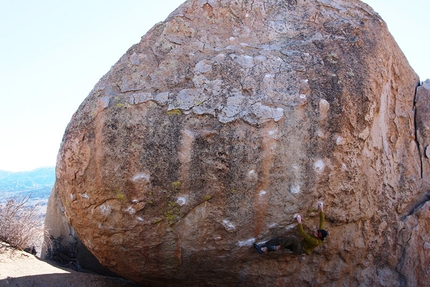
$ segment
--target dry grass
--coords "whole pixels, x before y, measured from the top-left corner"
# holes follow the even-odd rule
[[[31,196],[20,196],[13,198],[8,198],[5,202],[0,204],[0,240],[8,243],[13,247],[23,250],[27,248],[31,248],[34,246],[38,246],[41,236],[43,233],[43,223],[40,219],[37,212],[37,205],[31,207],[26,204]]]

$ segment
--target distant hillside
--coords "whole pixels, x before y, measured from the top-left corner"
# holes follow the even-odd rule
[[[14,172],[0,171],[0,191],[20,191],[24,190],[41,188],[46,187],[52,187],[55,181],[55,167],[47,167],[43,168],[39,168],[32,171],[20,172]]]
[[[50,193],[55,182],[55,167],[47,167],[43,168],[39,168],[31,171],[21,172],[14,172],[0,171],[0,202],[4,199],[17,196],[30,195],[31,197],[31,203],[40,200],[44,203],[47,202]]]

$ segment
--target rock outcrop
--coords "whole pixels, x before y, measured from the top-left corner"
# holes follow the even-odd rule
[[[428,196],[429,166],[428,109],[427,90],[415,97],[419,80],[390,34],[383,20],[368,6],[357,0],[237,0],[188,0],[163,22],[155,26],[115,64],[99,82],[74,115],[65,133],[58,158],[55,192],[60,199],[66,217],[84,243],[102,264],[118,274],[143,285],[166,286],[421,286],[428,281],[429,245],[429,209]],[[294,213],[301,213],[308,231],[316,227],[318,219],[315,209],[318,199],[326,203],[326,228],[331,236],[311,256],[300,256],[284,251],[260,255],[252,247],[252,243],[295,232]]]

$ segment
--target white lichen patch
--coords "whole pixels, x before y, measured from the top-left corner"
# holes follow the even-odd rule
[[[154,94],[146,92],[142,92],[140,93],[135,93],[130,95],[128,100],[129,104],[135,105],[143,103],[150,101],[154,101],[159,104],[162,105],[167,105],[169,98],[169,94],[168,92],[164,92],[156,94]]]
[[[177,201],[175,202],[180,206],[182,206],[186,204],[187,202],[187,201],[185,197],[178,197]]]
[[[324,171],[325,165],[324,161],[320,159],[321,160],[317,160],[314,164],[314,170],[318,173],[322,173]]]
[[[210,61],[204,60],[200,60],[196,65],[194,69],[194,72],[203,73],[201,74],[206,73],[212,70],[212,63]]]
[[[251,170],[249,170],[246,175],[247,175],[247,180],[250,182],[254,182],[258,181],[258,173],[253,169]]]
[[[98,209],[101,214],[107,216],[105,215],[109,215],[112,211],[112,210],[111,206],[103,204],[99,206]]]
[[[129,206],[125,211],[131,215],[135,214],[136,212],[136,211],[133,207]]]
[[[254,57],[254,62],[257,64],[263,63],[267,61],[267,57],[266,57],[262,55],[258,55]]]
[[[154,99],[152,94],[150,93],[138,93],[130,96],[129,104],[138,104],[146,102]]]
[[[242,247],[248,247],[253,246],[251,245],[255,242],[255,238],[249,238],[249,239],[241,241],[239,241],[237,242],[237,246]]]
[[[273,223],[269,225],[269,229],[278,228],[279,226],[279,224],[277,223]]]
[[[325,120],[327,118],[329,109],[330,109],[330,105],[329,102],[324,99],[320,99],[319,103],[320,117],[321,120]]]
[[[296,184],[292,184],[290,187],[290,193],[295,194],[301,193],[300,192],[300,185]]]
[[[297,227],[296,226],[295,224],[289,224],[291,225],[287,225],[285,228],[286,232],[287,231],[291,230]]]
[[[132,181],[136,182],[141,181],[145,181],[150,182],[150,175],[146,173],[139,173],[135,174],[132,178]]]
[[[263,83],[262,84],[268,88],[274,85],[275,77],[275,75],[273,74],[265,74],[263,79]]]
[[[161,92],[163,93],[159,93],[155,96],[154,100],[160,104],[162,105],[166,105],[168,103],[169,97],[169,93],[167,92]]]
[[[103,96],[105,97],[101,97],[98,101],[97,105],[99,110],[102,110],[108,108],[110,103],[110,97],[108,96]]]
[[[262,104],[262,103],[259,102],[251,106],[250,112],[255,115],[259,120],[260,118],[260,122],[264,122],[270,119],[274,120],[276,122],[283,118],[284,114],[284,109],[280,108],[273,108]]]
[[[222,222],[223,227],[224,227],[227,232],[233,232],[237,229],[236,228],[229,220],[225,219]]]
[[[169,103],[168,110],[173,110],[177,109],[184,110],[189,110],[195,106],[201,105],[204,101],[208,98],[206,94],[200,92],[199,90],[195,89],[183,89],[175,96],[171,99]]]
[[[305,66],[297,63],[311,61],[313,57],[310,53],[304,53],[285,49],[279,44],[262,44],[257,47],[253,44],[240,41],[241,37],[235,36],[228,38],[227,47],[217,47],[215,56],[192,63],[186,75],[175,73],[179,70],[180,61],[176,59],[164,62],[162,70],[171,71],[171,80],[175,87],[184,86],[176,84],[192,80],[192,85],[184,85],[192,88],[176,89],[167,89],[159,75],[146,74],[149,70],[144,72],[136,71],[122,78],[123,82],[120,89],[123,94],[116,97],[124,97],[132,105],[136,105],[151,101],[167,108],[171,115],[184,115],[188,114],[211,115],[215,117],[222,123],[229,123],[240,119],[251,125],[256,125],[271,121],[277,122],[284,118],[286,108],[302,108],[307,102],[308,95],[302,92],[309,88],[308,80],[300,72],[305,71]],[[275,20],[270,22],[277,31],[291,33],[291,27],[284,21]],[[130,57],[131,64],[140,66],[146,62],[143,54],[133,53]],[[322,99],[321,106],[322,113],[327,109],[328,103]],[[187,51],[190,59],[196,58],[195,52]],[[100,103],[101,107],[115,106],[108,102]],[[255,48],[260,49],[260,53],[247,53]],[[198,43],[196,48],[206,49],[203,43]],[[106,86],[98,85],[99,90],[107,90]],[[180,43],[181,39],[172,39],[176,43]],[[161,91],[157,95],[149,91]],[[237,79],[229,79],[230,75]],[[109,95],[108,100],[114,97]],[[283,56],[279,57],[279,51]],[[111,91],[105,91],[110,95]],[[289,58],[287,62],[285,56]]]
[[[316,134],[319,138],[326,139],[327,137],[327,135],[320,129],[319,128],[316,132]]]
[[[222,240],[222,237],[219,235],[215,235],[214,234],[213,239],[217,241]]]
[[[222,53],[219,54],[213,58],[213,60],[219,63],[223,62],[225,60],[226,56],[226,54]]]
[[[343,145],[347,142],[346,141],[343,137],[339,136],[336,138],[336,145]]]
[[[244,97],[238,90],[231,96],[227,98],[225,104],[212,102],[210,105],[203,105],[209,98],[207,94],[197,89],[185,89],[176,94],[163,92],[156,95],[149,93],[136,93],[129,96],[129,103],[133,105],[144,103],[149,101],[153,101],[162,106],[168,105],[168,111],[179,110],[183,113],[210,114],[217,117],[220,122],[224,123],[228,123],[238,119],[242,119],[251,124],[258,124],[273,120],[277,122],[284,117],[284,109],[279,107],[273,107],[265,105],[260,102],[256,102],[253,98]],[[209,89],[214,96],[218,96],[222,94],[222,80],[217,80],[209,81],[204,77],[200,77],[195,78],[195,83],[197,86],[204,85],[205,89]],[[219,109],[222,113],[218,113]]]
[[[230,56],[233,57],[234,61],[236,62],[244,68],[250,68],[254,67],[254,59],[252,56],[246,55],[234,55]]]
[[[129,104],[135,105],[151,101],[153,101],[162,106],[168,106],[168,111],[178,110],[185,114],[191,113],[200,114],[210,114],[217,117],[220,122],[225,123],[233,122],[238,119],[242,119],[251,124],[260,124],[272,120],[277,122],[284,118],[284,109],[280,107],[274,107],[263,104],[253,97],[247,97],[242,95],[240,91],[236,91],[223,102],[221,98],[217,101],[212,99],[210,104],[204,104],[211,97],[203,90],[210,90],[213,96],[221,96],[223,93],[223,81],[218,79],[210,81],[200,73],[195,75],[193,80],[196,86],[201,86],[205,89],[183,89],[177,94],[163,92],[156,95],[147,92],[141,93],[136,93],[129,96]],[[207,70],[208,66],[201,64],[200,71],[203,72]],[[266,76],[271,78],[271,74]]]
[[[271,139],[279,139],[281,135],[279,132],[280,131],[276,128],[274,129],[269,129],[265,131],[265,136],[266,136]]]
[[[243,109],[245,105],[246,99],[246,97],[239,93],[238,93],[233,96],[228,98],[227,99],[227,104],[225,108],[224,106],[223,112],[227,118],[233,118],[240,113]]]

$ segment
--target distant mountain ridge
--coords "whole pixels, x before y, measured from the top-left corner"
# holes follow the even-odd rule
[[[48,188],[52,188],[55,182],[55,167],[43,167],[30,171],[20,172],[16,172],[0,171],[0,192],[7,192],[26,191],[31,190]]]
[[[19,197],[18,198],[29,196],[29,199],[26,205],[32,206],[39,205],[41,209],[40,210],[41,217],[45,217],[45,212],[48,199],[55,182],[55,167],[43,167],[31,171],[19,172],[0,171],[0,204],[11,198]]]

